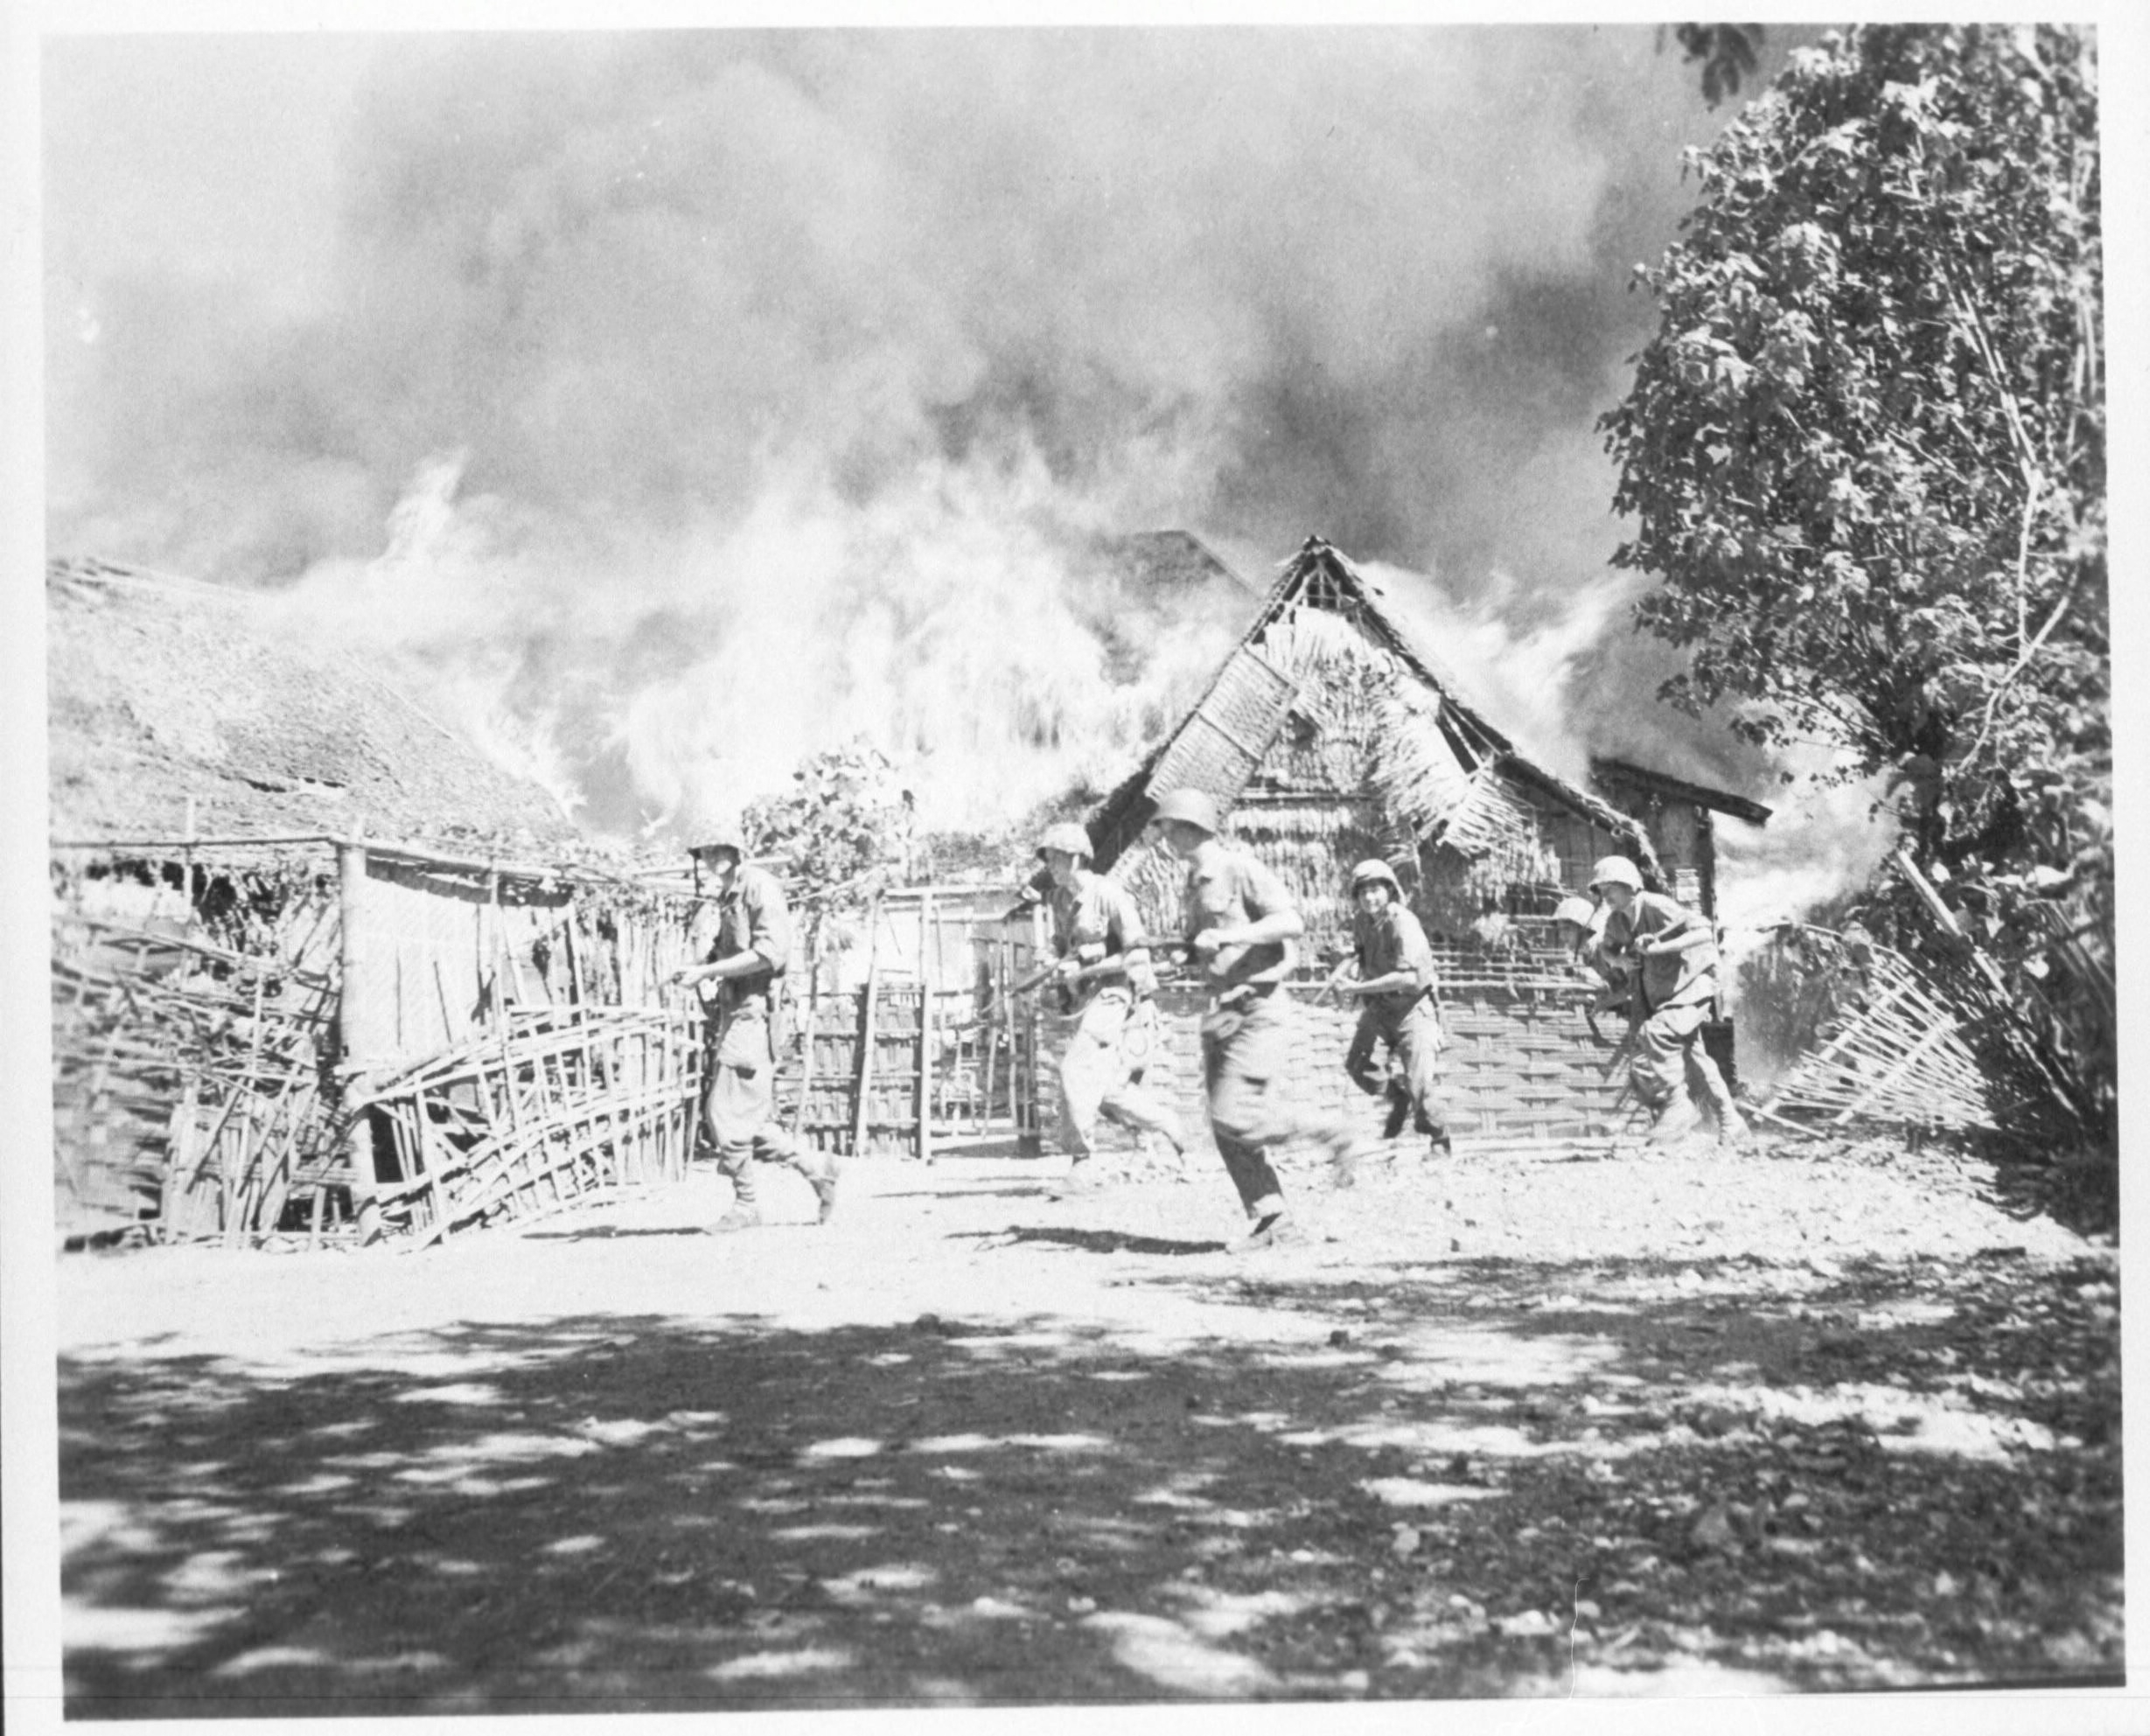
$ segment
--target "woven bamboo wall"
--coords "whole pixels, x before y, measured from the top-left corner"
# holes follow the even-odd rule
[[[1499,973],[1453,970],[1443,987],[1445,1046],[1439,1071],[1453,1133],[1460,1140],[1561,1140],[1607,1136],[1640,1121],[1625,1091],[1625,1066],[1606,1076],[1616,1024],[1603,1024],[1609,1045],[1600,1046],[1582,1016],[1583,985],[1546,987],[1525,969]],[[1344,1112],[1372,1138],[1379,1133],[1384,1105],[1351,1085],[1342,1066],[1356,1022],[1356,1012],[1316,1000],[1314,987],[1299,983],[1288,988],[1298,1032],[1286,1086],[1301,1102]],[[1197,990],[1169,987],[1159,995],[1163,1038],[1145,1079],[1177,1112],[1197,1147],[1211,1150],[1204,1112],[1199,1028],[1204,998]],[[1058,1103],[1057,1070],[1074,1021],[1041,1016],[1037,1087],[1046,1105]],[[1134,1137],[1107,1123],[1099,1134],[1102,1149],[1128,1149]],[[1065,1150],[1055,1112],[1044,1120],[1047,1145]],[[1423,1142],[1408,1135],[1390,1148],[1415,1156]]]
[[[373,1082],[497,1035],[504,1020],[566,1019],[654,999],[657,979],[687,958],[686,904],[625,883],[503,872],[498,878],[404,850],[370,858],[353,898],[339,899],[338,856],[326,840],[280,844],[140,846],[132,856],[66,856],[57,876],[52,948],[56,1198],[63,1232],[83,1234],[131,1224],[158,1238],[248,1242],[279,1232],[347,1234],[357,1203],[373,1191],[351,1165],[352,1063]],[[520,1090],[566,1116],[560,1132],[599,1175],[616,1147],[634,1160],[620,1175],[645,1175],[640,1141],[684,1140],[678,1120],[694,1091],[687,1063],[650,1076],[633,1015],[635,1060],[593,1028],[575,1038],[594,1084],[519,1057]],[[343,910],[359,910],[364,997],[346,994]],[[387,1135],[372,1142],[382,1184],[406,1175]],[[429,1194],[387,1230],[422,1230],[436,1202]],[[503,1089],[500,1105],[513,1119],[515,1091]]]

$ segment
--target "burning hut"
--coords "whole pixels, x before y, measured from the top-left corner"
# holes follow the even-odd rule
[[[549,1209],[624,1182],[679,1174],[690,1146],[699,1034],[687,1008],[658,1007],[657,980],[685,958],[694,902],[596,856],[544,791],[506,774],[388,680],[283,634],[262,598],[95,562],[58,562],[48,574],[56,1193],[63,1233],[125,1225],[163,1238],[446,1234],[457,1226]]]
[[[1394,864],[1436,950],[1449,1044],[1443,1068],[1456,1130],[1468,1136],[1544,1139],[1609,1132],[1626,1118],[1621,1084],[1581,1010],[1581,984],[1561,966],[1550,915],[1560,896],[1587,886],[1591,864],[1609,854],[1634,859],[1647,882],[1715,910],[1714,813],[1761,824],[1766,808],[1613,759],[1593,763],[1600,793],[1577,788],[1531,760],[1466,698],[1363,574],[1327,542],[1311,538],[1288,566],[1200,701],[1107,798],[1088,823],[1099,866],[1128,886],[1160,931],[1177,931],[1183,869],[1142,834],[1157,796],[1171,787],[1198,788],[1218,800],[1231,834],[1253,850],[1293,891],[1308,922],[1302,973],[1315,978],[1349,946],[1348,874],[1355,861],[1378,855]],[[1340,1097],[1351,1014],[1302,994],[1303,1092]],[[1190,1097],[1199,1075],[1193,993],[1167,997],[1175,1019],[1169,1064]],[[1712,1045],[1729,1060],[1729,1028],[1717,1028]]]

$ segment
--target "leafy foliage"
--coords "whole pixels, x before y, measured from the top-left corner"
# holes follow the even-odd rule
[[[890,761],[862,739],[809,756],[796,769],[789,791],[750,804],[742,819],[753,854],[783,859],[804,891],[800,901],[812,908],[811,920],[862,909],[874,896],[904,875],[911,814]]]
[[[1742,80],[1753,77],[1756,68],[1756,50],[1766,34],[1761,24],[1734,25],[1684,24],[1674,27],[1674,35],[1686,61],[1701,63],[1701,87],[1706,101],[1713,108],[1739,91]]]
[[[1777,84],[1689,164],[1701,191],[1679,243],[1639,276],[1663,308],[1628,398],[1601,422],[1622,474],[1615,504],[1636,526],[1615,560],[1662,581],[1637,607],[1640,624],[1688,653],[1661,696],[1694,713],[1726,701],[1742,734],[1767,746],[1818,741],[1839,750],[1841,776],[1888,775],[1918,861],[1941,866],[1951,899],[2067,1064],[2104,1072],[2091,1095],[2111,1106],[2110,1015],[2094,1004],[2110,973],[2112,898],[2101,245],[2095,59],[2088,33],[2066,27],[1874,27],[1797,51]]]

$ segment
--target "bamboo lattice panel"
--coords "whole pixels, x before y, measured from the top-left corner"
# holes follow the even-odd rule
[[[1267,752],[1284,723],[1295,692],[1292,680],[1249,647],[1241,647],[1226,663],[1212,687],[1159,760],[1146,786],[1152,799],[1176,789],[1198,790],[1228,807]]]
[[[513,1013],[499,1028],[395,1075],[370,1081],[365,1113],[373,1177],[371,1192],[386,1229],[429,1243],[458,1230],[543,1215],[623,1187],[679,1179],[691,1154],[702,1069],[702,1021],[680,1008],[605,1007]]]
[[[1800,1111],[1824,1115],[1839,1126],[1860,1116],[1934,1126],[1993,1128],[2000,1125],[1989,1083],[1963,1037],[1961,1021],[1945,997],[1896,953],[1871,943],[1865,950],[1860,992],[1828,1031],[1778,1082],[1763,1105],[1774,1112]]]
[[[334,1185],[343,1178],[320,1109],[334,1006],[334,977],[185,937],[64,911],[54,919],[52,959],[55,1156],[63,1230],[88,1227],[99,1217],[153,1222],[162,1237],[240,1239],[277,1229],[295,1192]]]

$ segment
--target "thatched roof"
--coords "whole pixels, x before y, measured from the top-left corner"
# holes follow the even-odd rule
[[[1101,540],[1100,548],[1112,565],[1145,595],[1169,594],[1177,600],[1190,595],[1217,593],[1226,598],[1260,597],[1263,588],[1243,576],[1196,534],[1179,528],[1127,533]]]
[[[1106,798],[1089,824],[1099,868],[1109,865],[1140,833],[1155,805],[1153,783],[1161,770],[1174,770],[1199,761],[1219,786],[1210,792],[1229,798],[1230,749],[1220,757],[1204,736],[1223,736],[1249,772],[1274,741],[1284,722],[1285,708],[1256,701],[1266,663],[1253,647],[1267,628],[1302,604],[1346,617],[1408,668],[1439,701],[1439,725],[1465,771],[1483,767],[1531,788],[1620,840],[1651,872],[1657,870],[1656,854],[1637,820],[1532,762],[1462,694],[1455,680],[1383,603],[1379,594],[1342,554],[1319,537],[1309,537],[1271,589],[1233,655],[1192,710]],[[1220,715],[1237,712],[1244,722],[1218,726]]]
[[[422,708],[383,672],[279,635],[259,600],[248,593],[87,560],[51,565],[46,587],[51,823],[55,840],[177,840],[185,833],[191,798],[194,836],[347,833],[360,822],[367,834],[462,846],[513,845],[527,849],[571,843],[580,835],[542,788],[509,774]]]

